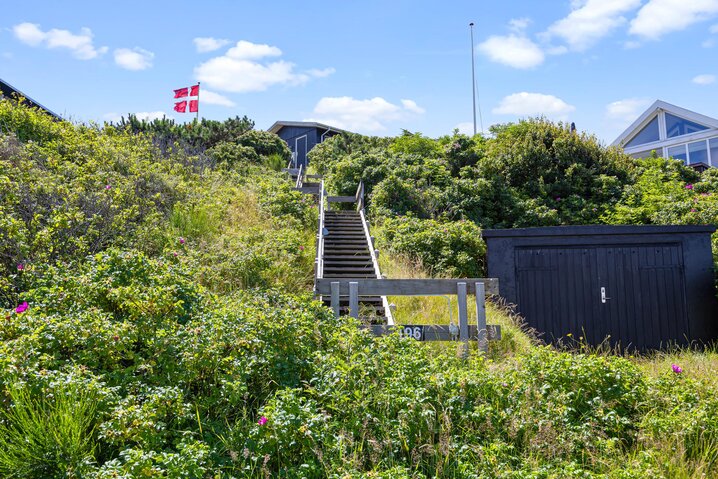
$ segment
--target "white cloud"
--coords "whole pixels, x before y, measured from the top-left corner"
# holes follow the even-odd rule
[[[173,117],[168,115],[163,111],[156,111],[152,112],[139,112],[133,113],[139,120],[143,120],[152,121],[156,119],[162,119],[164,116],[168,119],[173,119]],[[102,116],[103,120],[109,122],[117,123],[121,121],[123,117],[127,118],[128,115],[125,115],[114,112],[109,112]]]
[[[116,123],[120,122],[122,118],[122,115],[115,112],[111,112],[104,114],[102,117],[104,121]]]
[[[254,59],[258,59],[270,56],[273,57],[282,55],[282,51],[277,47],[272,46],[265,44],[255,44],[247,41],[241,40],[233,47],[229,49],[226,55],[231,58],[245,60]]]
[[[623,14],[639,7],[642,0],[588,0],[572,2],[572,10],[569,15],[553,23],[544,34],[545,38],[558,37],[564,40],[572,50],[583,51],[595,44],[600,39],[608,35],[615,29],[627,21]]]
[[[281,59],[266,62],[266,57],[277,57],[282,55],[281,50],[277,47],[264,44],[255,44],[242,40],[221,56],[215,57],[195,67],[194,71],[196,79],[219,91],[238,92],[248,92],[263,91],[274,85],[301,85],[314,78],[329,76],[334,72],[334,68],[318,69],[313,69],[306,72],[295,72],[295,64]]]
[[[709,74],[702,74],[695,76],[692,80],[692,82],[699,85],[708,85],[714,83],[716,79],[715,75]]]
[[[88,60],[96,58],[107,52],[107,47],[94,48],[92,31],[88,28],[82,28],[79,34],[74,34],[67,30],[57,29],[53,29],[46,31],[41,30],[40,25],[26,22],[13,26],[13,32],[16,38],[27,45],[34,46],[43,46],[48,49],[63,48],[70,50],[73,56],[78,59],[84,60]]]
[[[202,90],[200,93],[200,101],[203,103],[228,107],[233,107],[236,105],[233,101],[226,97],[217,93],[213,92],[209,90]]]
[[[210,37],[198,37],[193,39],[197,52],[203,53],[217,50],[230,43],[230,41],[226,39],[218,39]]]
[[[713,34],[718,34],[718,24],[714,24],[709,28],[709,32]]]
[[[335,73],[336,70],[332,67],[328,67],[330,68],[320,69],[311,69],[307,71],[307,75],[308,74],[313,77],[318,78],[322,78],[327,77]]]
[[[156,119],[161,119],[165,117],[169,119],[173,118],[169,116],[163,111],[156,111],[152,112],[137,112],[133,114],[140,120],[152,121]]]
[[[425,113],[425,109],[419,107],[415,101],[407,99],[402,99],[401,101],[403,108],[413,113],[420,114],[421,114]]]
[[[516,33],[522,33],[528,26],[532,21],[528,18],[522,17],[524,18],[512,19],[509,22],[509,26],[510,30]]]
[[[152,61],[154,57],[154,53],[137,47],[133,49],[124,48],[114,49],[114,59],[116,64],[122,68],[129,70],[143,70],[152,67]]]
[[[473,123],[471,122],[462,122],[458,124],[453,128],[458,130],[460,134],[468,135],[469,136],[473,136]]]
[[[525,117],[528,116],[545,116],[561,120],[566,118],[568,114],[575,110],[575,107],[552,95],[536,93],[521,92],[509,95],[503,98],[498,106],[491,111],[495,114],[510,115]]]
[[[642,37],[655,40],[667,33],[683,30],[694,23],[705,20],[718,13],[718,0],[649,0],[639,11],[637,15],[631,22],[629,32]]]
[[[491,36],[482,43],[478,45],[479,50],[495,62],[501,63],[515,68],[526,69],[534,67],[541,64],[544,60],[544,54],[540,48],[528,38],[512,34],[508,36]]]
[[[316,121],[329,124],[340,128],[358,132],[374,132],[386,130],[386,122],[405,120],[416,114],[424,113],[424,110],[411,100],[401,100],[401,106],[389,102],[383,98],[377,97],[371,99],[361,100],[346,96],[344,97],[325,97],[319,100],[313,111],[314,119],[309,119],[305,121]]]
[[[629,124],[635,120],[650,104],[650,100],[639,98],[629,98],[626,99],[615,101],[607,105],[605,115],[608,119],[623,124]]]

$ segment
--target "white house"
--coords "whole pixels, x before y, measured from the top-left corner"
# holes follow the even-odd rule
[[[654,149],[657,155],[682,160],[688,165],[701,169],[711,166],[718,167],[718,120],[671,104],[663,101],[657,100],[611,144],[615,146],[622,146],[625,152],[636,158],[649,157]]]

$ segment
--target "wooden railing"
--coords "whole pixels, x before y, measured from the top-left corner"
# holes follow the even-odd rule
[[[458,328],[453,332],[451,326],[423,325],[403,325],[397,327],[406,335],[406,327],[411,328],[413,337],[420,340],[446,340],[455,335],[457,339],[466,343],[471,339],[477,339],[480,351],[488,352],[488,340],[500,338],[500,328],[496,326],[486,327],[486,294],[498,294],[498,278],[471,278],[468,279],[318,279],[315,286],[317,294],[330,295],[332,308],[338,317],[340,296],[349,296],[349,310],[352,317],[358,318],[358,299],[360,295],[401,296],[427,296],[456,294],[458,298]],[[475,328],[471,328],[468,323],[467,294],[475,294],[477,321]],[[385,334],[393,329],[387,327],[381,328],[373,327],[372,332],[376,334]]]
[[[324,202],[325,193],[323,180],[321,179],[319,193],[319,220],[316,249],[315,270],[315,291],[316,287],[317,281],[323,277],[323,267],[324,245],[325,213]]]
[[[300,165],[300,167],[297,174],[297,178],[295,186],[298,189],[302,187],[303,183],[304,165]]]

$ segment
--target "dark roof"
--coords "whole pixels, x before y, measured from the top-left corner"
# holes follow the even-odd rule
[[[346,131],[344,130],[317,122],[289,121],[276,121],[267,131],[275,134],[283,128],[289,126],[302,127],[315,128],[332,131],[336,133],[342,133]]]
[[[0,97],[4,96],[7,97],[12,98],[15,96],[20,96],[24,98],[26,104],[32,107],[36,107],[44,111],[48,114],[59,120],[62,120],[62,117],[31,98],[5,81],[0,78]]]
[[[551,236],[589,236],[612,235],[659,234],[684,233],[712,233],[716,231],[716,226],[712,225],[571,225],[563,226],[498,229],[490,229],[482,230],[482,238],[522,237]]]

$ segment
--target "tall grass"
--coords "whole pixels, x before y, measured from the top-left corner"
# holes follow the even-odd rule
[[[389,303],[395,305],[394,318],[397,324],[431,324],[446,325],[451,323],[458,324],[458,304],[456,294],[445,296],[388,296]],[[496,358],[527,351],[536,343],[534,332],[527,328],[520,317],[512,312],[511,308],[498,298],[487,301],[487,324],[501,325],[503,339],[490,342],[490,357]],[[431,277],[421,264],[400,256],[387,257],[380,256],[380,267],[383,274],[389,278],[420,279]],[[469,324],[476,324],[476,303],[470,298],[467,302]]]
[[[37,398],[25,385],[15,385],[7,389],[12,406],[0,411],[0,476],[19,478],[81,478],[83,469],[94,461],[95,442],[96,406],[95,399],[86,391],[76,387],[57,388],[52,395]]]

